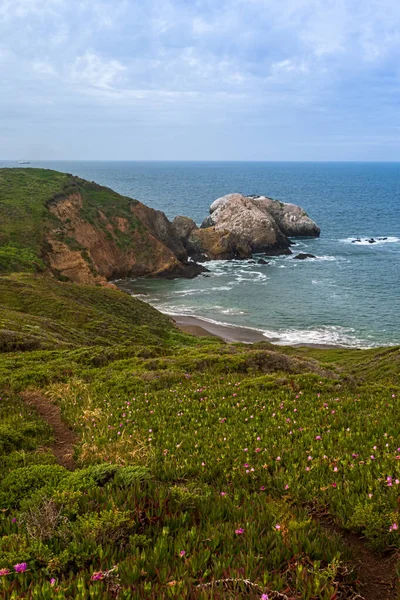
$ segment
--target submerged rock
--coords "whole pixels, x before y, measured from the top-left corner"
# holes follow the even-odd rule
[[[265,265],[269,264],[269,262],[262,258],[260,258],[257,262],[257,264],[261,265]]]

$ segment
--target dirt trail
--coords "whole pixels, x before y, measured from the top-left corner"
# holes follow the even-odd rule
[[[394,554],[390,555],[380,555],[374,553],[366,547],[365,542],[356,535],[347,531],[343,536],[345,542],[351,549],[354,556],[354,560],[361,585],[361,593],[366,600],[397,600],[399,597],[397,592],[398,588],[399,580],[396,573],[396,566],[400,556]]]
[[[399,560],[399,554],[379,555],[368,549],[363,539],[357,535],[342,529],[331,522],[329,518],[314,514],[314,516],[325,529],[331,533],[335,533],[341,536],[347,546],[351,549],[359,578],[361,598],[365,600],[398,600],[400,591],[399,579],[396,572],[396,566]],[[79,438],[66,425],[62,420],[60,408],[37,392],[25,392],[20,395],[27,404],[35,407],[39,414],[52,428],[55,441],[51,448],[59,464],[70,470],[74,470],[76,466],[73,456],[74,446]]]
[[[329,521],[329,518],[317,518],[320,524],[330,533],[334,533],[340,536],[352,552],[360,586],[360,595],[365,600],[399,600],[400,585],[400,581],[396,571],[396,567],[400,558],[399,553],[385,554],[379,554],[374,552],[367,547],[363,538],[356,534],[343,529]]]
[[[22,399],[29,405],[35,408],[43,420],[47,422],[52,428],[55,441],[50,447],[59,464],[72,471],[77,467],[73,458],[74,446],[79,438],[68,427],[62,420],[60,408],[38,393],[26,391],[21,394]]]

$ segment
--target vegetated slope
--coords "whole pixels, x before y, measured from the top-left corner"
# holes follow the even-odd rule
[[[330,515],[340,526],[363,534],[376,551],[399,547],[399,496],[398,383],[394,377],[400,349],[388,351],[284,350],[265,344],[247,346],[206,338],[198,340],[175,329],[169,319],[141,302],[115,290],[67,284],[37,276],[22,274],[0,278],[0,302],[3,327],[15,333],[15,351],[3,343],[0,364],[1,403],[0,458],[3,476],[0,485],[0,568],[5,570],[0,582],[4,598],[174,598],[257,598],[276,589],[290,598],[352,598],[356,575],[345,575],[348,552],[340,539],[323,531],[310,515],[308,509]],[[66,423],[79,435],[74,458],[79,468],[72,473],[53,463],[51,432],[18,394],[28,389],[59,405]],[[385,574],[387,586],[382,588],[381,599],[393,598],[394,573]],[[13,575],[13,566],[27,562],[27,572]],[[369,365],[358,382],[356,373],[361,364]]]
[[[155,310],[151,306],[115,289],[63,283],[51,278],[20,273],[0,277],[0,350],[5,351],[33,349],[54,349],[60,347],[71,347],[99,345],[107,346],[126,343],[141,343],[150,346],[167,340],[172,336],[180,335],[168,317]]]
[[[89,182],[74,176],[49,170],[48,169],[0,169],[0,272],[30,271],[37,272],[47,270],[56,275],[79,283],[104,283],[112,277],[151,275],[179,276],[187,273],[194,274],[193,265],[189,267],[183,262],[187,257],[184,247],[174,245],[170,248],[158,234],[158,228],[169,226],[165,215],[93,182]],[[146,217],[143,221],[139,215]]]

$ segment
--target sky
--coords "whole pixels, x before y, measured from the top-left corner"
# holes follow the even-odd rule
[[[396,0],[0,0],[0,159],[63,160],[357,160],[400,161],[400,2]]]

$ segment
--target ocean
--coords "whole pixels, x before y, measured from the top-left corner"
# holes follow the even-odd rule
[[[341,345],[345,347],[374,347],[400,344],[400,163],[168,162],[99,162],[37,161],[28,166],[50,168],[75,174],[107,186],[165,212],[170,219],[178,215],[190,216],[199,224],[207,215],[212,201],[228,193],[258,194],[301,205],[321,228],[321,238],[295,240],[294,253],[307,252],[314,254],[317,259],[298,261],[289,256],[271,258],[266,266],[246,261],[215,261],[205,264],[210,270],[210,276],[201,276],[193,280],[156,281],[152,280],[133,280],[128,286],[133,292],[166,313],[198,316],[216,322],[249,327],[265,332],[266,336],[281,344],[308,343]],[[383,238],[372,245],[366,240]],[[18,166],[2,161],[0,166]],[[358,237],[362,242],[351,243]]]

